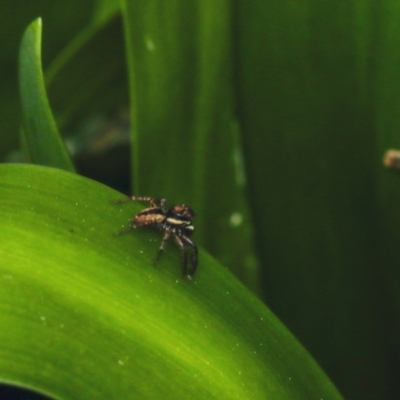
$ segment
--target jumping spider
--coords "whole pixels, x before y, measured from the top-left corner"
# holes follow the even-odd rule
[[[114,235],[119,235],[142,226],[154,227],[164,231],[164,235],[155,261],[159,259],[166,246],[166,243],[170,236],[173,236],[181,251],[182,259],[183,272],[185,279],[191,280],[196,270],[198,261],[198,250],[196,245],[190,238],[195,229],[192,223],[195,215],[193,210],[185,205],[176,205],[166,208],[166,198],[156,199],[149,197],[132,196],[124,199],[115,201],[114,203],[122,203],[130,201],[142,201],[149,202],[150,207],[144,209],[135,215],[130,221],[130,225]],[[191,259],[191,269],[188,268],[188,249],[192,250]]]

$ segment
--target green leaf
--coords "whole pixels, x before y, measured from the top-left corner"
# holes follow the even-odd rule
[[[124,236],[113,236],[130,217],[141,208],[140,204],[111,204],[121,195],[100,184],[57,169],[28,165],[0,165],[0,286],[0,326],[8,328],[0,330],[0,381],[32,388],[60,399],[117,398],[157,399],[161,398],[220,399],[244,398],[259,399],[309,399],[313,398],[340,399],[338,392],[312,359],[273,314],[226,270],[204,251],[200,251],[200,263],[198,273],[190,284],[180,278],[179,253],[172,245],[157,264],[153,265],[160,238],[157,232],[138,230]]]
[[[73,166],[61,139],[48,102],[44,82],[41,63],[41,19],[38,19],[29,25],[24,34],[21,44],[19,58],[19,80],[23,119],[23,128],[22,139],[27,156],[32,163],[51,166],[70,171],[74,170]]]
[[[397,267],[399,243],[397,229],[399,219],[388,204],[378,204],[376,180],[384,151],[376,145],[383,140],[376,136],[375,127],[385,130],[379,122],[386,119],[398,145],[400,139],[398,117],[399,91],[396,83],[399,67],[397,26],[400,15],[397,2],[323,2],[312,0],[301,2],[268,2],[257,0],[252,2],[240,1],[237,13],[240,60],[239,71],[243,139],[250,191],[260,257],[264,265],[263,290],[270,306],[288,325],[337,383],[346,397],[357,399],[390,398],[392,380],[387,373],[397,362],[398,356],[386,358],[388,354],[398,354],[394,319],[391,313],[393,306],[387,295],[385,271]],[[386,88],[397,93],[397,98],[377,96],[377,79],[388,79]],[[385,218],[392,220],[392,240],[379,236]],[[393,31],[386,37],[394,39],[390,51],[387,38],[382,40],[381,29],[387,30],[386,24],[392,17]],[[378,14],[390,4],[396,4],[387,19]],[[400,187],[397,181],[397,196],[389,199],[397,211]],[[393,244],[392,258],[385,261],[389,242]],[[392,113],[395,126],[386,118],[380,119],[388,111]],[[384,66],[384,73],[377,75],[376,65]],[[387,51],[395,59],[379,57]],[[388,281],[400,282],[392,276]],[[384,104],[375,108],[384,97]]]
[[[20,45],[22,33],[29,22],[40,16],[45,23],[45,42],[43,50],[43,66],[47,64],[72,38],[92,20],[103,18],[107,13],[106,6],[98,4],[118,0],[88,0],[84,2],[77,0],[71,0],[67,3],[62,0],[45,0],[23,3],[10,0],[0,1],[0,37],[5,39],[1,41],[0,62],[0,160],[13,158],[12,151],[18,147],[21,122],[21,110],[18,89],[18,49]]]
[[[232,78],[230,1],[225,0],[216,2],[199,0],[188,2],[158,0],[154,2],[140,1],[123,1],[123,6],[130,85],[133,155],[133,182],[136,194],[143,195],[162,196],[174,202],[190,204],[198,213],[196,232],[199,242],[221,261],[230,265],[232,269],[256,291],[258,279],[257,263],[252,244],[252,230],[245,194],[245,185],[238,125],[233,116],[233,95]]]

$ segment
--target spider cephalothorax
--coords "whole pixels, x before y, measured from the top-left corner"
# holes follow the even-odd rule
[[[182,253],[183,274],[186,279],[191,280],[196,270],[198,259],[198,252],[196,244],[189,238],[194,231],[194,227],[192,223],[195,215],[193,210],[185,205],[176,205],[166,208],[166,202],[165,198],[157,199],[146,197],[133,196],[125,199],[116,201],[116,203],[126,202],[131,200],[136,201],[144,201],[149,202],[150,207],[144,209],[135,215],[130,221],[130,225],[116,234],[118,235],[142,226],[150,226],[164,231],[164,235],[161,242],[156,260],[158,260],[165,248],[166,243],[170,236],[173,236]],[[192,250],[191,259],[191,268],[188,270],[188,249]]]

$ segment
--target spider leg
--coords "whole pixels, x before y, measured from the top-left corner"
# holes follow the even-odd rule
[[[132,224],[127,227],[117,232],[113,233],[113,236],[119,236],[128,232],[134,229],[136,229],[136,225],[135,225]]]
[[[187,273],[187,250],[182,240],[179,236],[176,236],[174,237],[177,244],[180,249],[181,253],[182,264],[183,270],[183,274],[185,279],[190,279]]]
[[[192,242],[192,250],[193,248],[192,255],[192,270],[190,275],[193,276],[197,268],[198,258],[198,249],[195,243]]]
[[[195,272],[197,267],[198,255],[198,250],[196,244],[189,239],[188,237],[184,236],[175,236],[175,239],[181,251],[182,259],[183,273],[186,280],[191,280]],[[191,261],[192,267],[189,271],[188,266],[187,248],[192,248],[192,254]]]
[[[146,197],[140,196],[133,196],[128,199],[130,199],[134,201],[139,201],[150,202],[148,203],[152,206],[150,207],[159,207],[163,208],[164,207],[166,203],[166,199],[164,198],[159,198],[155,199],[150,197],[144,196]]]
[[[166,199],[164,198],[160,198],[156,199],[152,199],[152,202],[150,203],[154,208],[154,206],[159,207],[163,210],[165,211],[166,201]]]
[[[112,204],[118,204],[128,202],[135,199],[133,199],[134,195],[133,197],[127,197],[122,199],[114,200],[113,199]]]
[[[171,235],[171,231],[167,230],[165,232],[158,251],[157,256],[154,262],[157,262],[161,256],[165,248],[167,240],[168,240]]]
[[[166,203],[166,199],[162,198],[158,199],[154,199],[150,197],[142,196],[132,196],[117,200],[116,200],[111,203],[116,204],[118,204],[127,202],[132,201],[140,201],[149,202],[152,207],[159,207],[163,208],[164,207]]]

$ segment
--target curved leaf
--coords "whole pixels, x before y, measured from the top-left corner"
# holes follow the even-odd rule
[[[139,204],[114,205],[111,201],[120,198],[118,193],[104,186],[76,175],[50,168],[27,165],[0,165],[0,286],[0,326],[8,328],[0,330],[0,381],[33,388],[61,399],[118,398],[264,399],[313,398],[340,399],[340,395],[317,365],[273,314],[226,270],[205,252],[200,251],[200,268],[191,284],[180,279],[178,251],[171,246],[157,265],[152,265],[160,239],[156,232],[142,230],[118,237],[112,236],[131,215],[143,206]]]
[[[23,119],[23,144],[29,160],[33,163],[55,167],[70,171],[74,170],[73,166],[60,136],[50,108],[46,93],[41,63],[41,19],[39,18],[29,25],[24,34],[21,44],[19,58],[19,80]]]
[[[158,0],[154,2],[138,1],[122,1],[123,7],[130,86],[133,153],[132,177],[136,194],[148,194],[170,198],[177,195],[176,202],[185,201],[198,211],[197,231],[198,241],[219,260],[230,265],[233,271],[257,292],[259,279],[258,263],[254,251],[248,205],[245,195],[245,182],[241,156],[241,148],[237,124],[233,117],[234,109],[232,78],[230,1],[225,0],[216,2],[199,0],[188,2]]]

